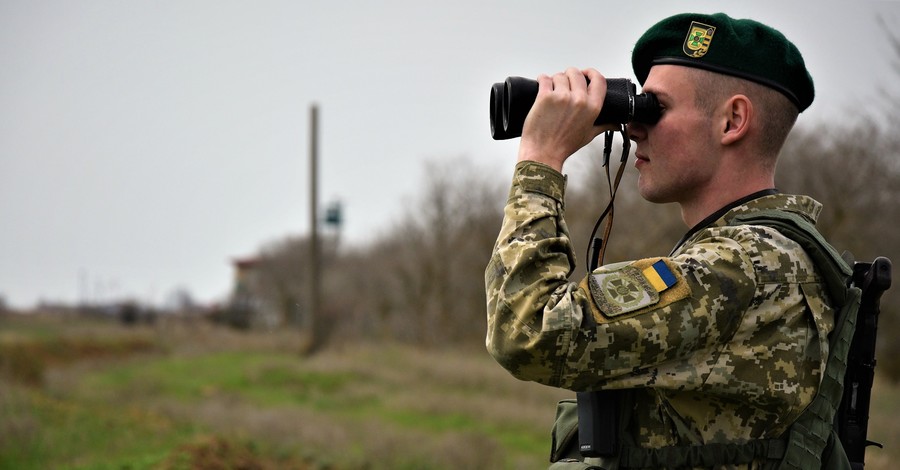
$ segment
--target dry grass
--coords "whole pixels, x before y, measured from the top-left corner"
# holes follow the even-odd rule
[[[150,468],[169,470],[193,468],[308,469],[544,468],[556,401],[573,394],[515,380],[480,350],[423,350],[397,345],[345,345],[306,358],[303,335],[290,332],[246,334],[201,323],[168,322],[131,329],[108,323],[79,323],[33,318],[18,324],[4,322],[0,335],[0,354],[22,347],[37,359],[40,381],[16,380],[17,385],[0,387],[0,451],[16,448],[12,467],[0,462],[0,468],[43,468],[57,466],[61,461],[80,462],[85,466],[61,468]],[[869,448],[867,469],[888,469],[900,458],[900,387],[877,380],[869,436],[888,449]],[[49,354],[59,343],[66,355]],[[13,370],[6,359],[5,381]],[[85,433],[101,434],[96,438],[84,437]]]
[[[304,468],[313,462],[321,468],[527,468],[544,465],[555,401],[568,393],[514,380],[482,351],[426,351],[398,345],[357,345],[334,348],[307,358],[304,337],[293,332],[242,333],[198,322],[164,322],[127,329],[114,323],[61,321],[57,318],[31,317],[5,322],[0,338],[0,351],[23,347],[34,353],[41,380],[16,380],[19,384],[0,409],[0,452],[11,445],[41,453],[49,445],[65,456],[67,447],[90,448],[79,429],[66,430],[66,426],[109,428],[130,426],[134,434],[173,435],[171,443],[157,442],[148,463],[127,462],[133,468],[217,468],[210,456],[219,453],[238,462],[254,459],[243,468],[263,468],[275,461],[285,468]],[[114,433],[97,439],[124,453],[137,445]],[[81,462],[104,461],[101,448],[69,461]],[[65,361],[45,352],[67,343]],[[190,467],[190,460],[206,459],[210,467]],[[102,354],[85,345],[106,344]],[[121,345],[141,343],[151,347],[130,349]],[[20,461],[37,458],[25,451]],[[52,455],[41,461],[53,466]],[[208,381],[198,385],[191,381],[197,378]],[[85,424],[91,416],[100,421]]]
[[[892,470],[897,468],[897,463],[900,459],[900,384],[892,383],[882,377],[876,377],[873,389],[868,432],[868,439],[883,444],[885,448],[868,447],[866,451],[866,468],[870,470]]]

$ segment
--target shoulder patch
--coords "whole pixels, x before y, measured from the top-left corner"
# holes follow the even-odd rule
[[[626,265],[615,270],[594,272],[590,275],[589,282],[590,290],[596,304],[607,317],[615,317],[657,303],[659,299],[659,291],[653,287],[641,271],[632,265]]]
[[[662,258],[653,258],[603,266],[587,276],[581,287],[587,287],[594,304],[592,308],[595,320],[600,323],[626,316],[632,316],[648,310],[664,307],[672,303],[690,296],[690,289],[679,270]]]

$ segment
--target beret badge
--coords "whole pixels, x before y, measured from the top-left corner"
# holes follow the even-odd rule
[[[690,26],[689,31],[683,45],[683,50],[686,55],[693,58],[699,58],[704,56],[707,52],[716,29],[716,27],[698,22],[693,21]]]

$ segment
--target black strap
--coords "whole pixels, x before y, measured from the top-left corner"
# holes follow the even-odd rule
[[[597,391],[577,392],[578,411],[579,449],[584,457],[610,456],[615,454],[619,446],[618,440],[619,430],[618,407],[620,403],[620,391]],[[605,135],[604,158],[603,165],[605,169],[610,193],[609,203],[598,219],[591,233],[591,242],[588,252],[588,273],[592,271],[602,264],[611,233],[614,213],[614,200],[625,169],[630,150],[630,141],[627,135],[627,131],[624,127],[621,133],[623,137],[622,152],[617,173],[614,182],[610,180],[609,160],[614,132],[608,131]],[[602,238],[596,238],[596,233],[605,218],[606,224]]]
[[[610,198],[606,207],[596,222],[589,237],[590,243],[587,260],[588,273],[602,265],[612,228],[614,213],[614,203],[616,194],[625,170],[628,157],[630,153],[630,141],[627,135],[627,127],[621,131],[623,138],[622,151],[618,170],[614,182],[611,178],[609,162],[614,134],[614,131],[606,131],[605,136],[605,142],[603,156],[603,164],[606,174]],[[603,236],[599,238],[595,235],[605,219],[606,221]]]

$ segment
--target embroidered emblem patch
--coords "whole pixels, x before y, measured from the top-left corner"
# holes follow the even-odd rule
[[[629,265],[616,270],[607,272],[596,272],[589,277],[589,284],[592,297],[599,308],[607,317],[615,317],[659,302],[659,292],[648,280],[641,271],[633,266]]]
[[[716,27],[697,22],[692,22],[683,46],[683,52],[690,57],[697,58],[703,57],[708,51],[712,39],[716,29]]]
[[[580,288],[589,294],[593,301],[591,308],[593,317],[598,324],[621,319],[646,311],[664,308],[674,303],[690,297],[692,291],[680,271],[670,262],[663,258],[649,258],[634,261],[605,265],[584,278]]]

